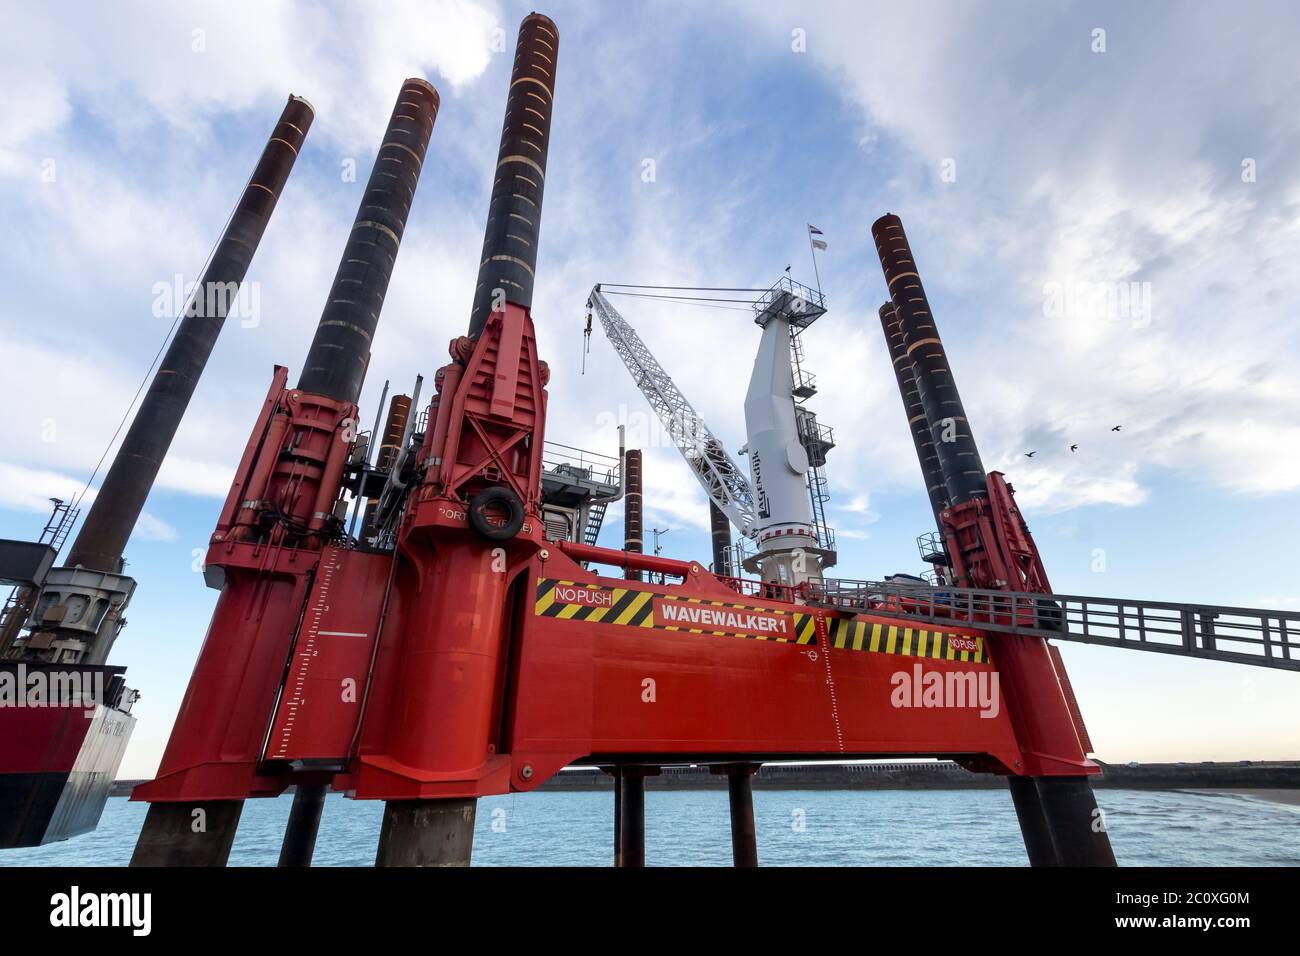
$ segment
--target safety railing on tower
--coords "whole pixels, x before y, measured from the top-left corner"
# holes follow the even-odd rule
[[[605,455],[547,440],[544,442],[542,462],[544,471],[568,475],[575,478],[607,484],[618,485],[620,481],[621,463],[617,456]]]

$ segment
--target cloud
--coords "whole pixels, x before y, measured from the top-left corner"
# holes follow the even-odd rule
[[[14,13],[9,35],[23,37],[0,63],[0,76],[16,110],[0,136],[0,168],[18,165],[22,146],[62,126],[78,107],[120,136],[137,135],[159,122],[205,137],[208,120],[222,112],[281,102],[290,92],[308,97],[323,120],[315,136],[326,136],[347,149],[367,149],[376,139],[391,108],[393,94],[405,77],[425,75],[458,89],[481,75],[492,56],[498,18],[494,4],[457,0],[390,0],[381,9],[344,3],[277,2],[210,0],[180,5],[163,2],[137,3],[130,14],[90,1],[51,8],[30,7]]]
[[[139,539],[157,542],[171,542],[178,539],[178,532],[174,527],[158,518],[148,512],[143,512],[136,523],[132,537]]]
[[[1300,258],[1300,133],[1282,118],[1300,108],[1300,93],[1286,48],[1300,17],[1295,8],[1276,3],[1246,24],[1226,8],[1202,7],[1175,22],[1129,6],[1057,3],[858,5],[734,4],[758,26],[766,50],[786,49],[793,24],[806,31],[807,55],[787,55],[787,71],[808,70],[832,85],[856,113],[862,159],[882,167],[882,177],[855,206],[858,230],[889,208],[903,217],[988,467],[1007,467],[1028,506],[1057,510],[1103,502],[1130,506],[1146,500],[1153,474],[1167,471],[1238,493],[1267,494],[1299,490],[1300,384],[1288,371],[1300,344],[1293,316],[1300,303],[1300,279],[1288,265]],[[1050,309],[1048,289],[1090,287],[1122,293],[1131,287],[1150,304],[1145,316],[1088,308]],[[894,407],[857,416],[856,428],[890,436],[881,481],[916,481],[915,472],[893,466],[906,447]],[[1019,456],[1043,429],[1057,431],[1057,444],[1026,467]],[[1091,52],[1092,28],[1107,26],[1107,53]],[[1243,182],[1246,158],[1269,173]],[[938,176],[946,159],[955,162],[955,183]],[[1129,422],[1129,432],[1112,440],[1109,426]],[[860,55],[863,35],[872,36],[872,56]],[[1017,30],[990,28],[1010,19]],[[877,279],[871,297],[885,294]]]
[[[0,507],[10,508],[49,515],[52,509],[51,496],[70,502],[83,490],[84,482],[58,472],[0,462]],[[93,488],[84,499],[86,503],[93,501],[94,493]],[[40,529],[33,527],[33,534]]]
[[[275,362],[290,364],[305,351],[363,186],[339,179],[337,156],[361,151],[361,183],[403,76],[428,74],[442,88],[444,103],[466,94],[491,63],[501,66],[496,7],[490,3],[406,0],[373,12],[348,4],[253,3],[145,4],[129,18],[98,4],[18,12],[10,30],[24,42],[0,60],[0,75],[16,109],[0,134],[0,211],[17,237],[0,271],[9,291],[0,315],[11,438],[0,455],[26,478],[4,498],[31,507],[62,487],[79,487],[99,460],[163,340],[172,317],[153,314],[156,283],[194,280],[288,92],[306,94],[318,116],[246,282],[260,293],[261,322],[250,329],[228,322],[157,480],[157,487],[223,498]],[[428,278],[448,277],[444,287],[472,290],[472,243],[413,229],[393,283],[387,322],[418,315],[427,326]],[[453,152],[482,149],[475,137],[452,134],[436,144]],[[480,112],[453,106],[452,129]],[[440,156],[432,152],[426,181],[438,179]],[[512,24],[505,24],[505,45],[513,42]]]
[[[11,364],[6,386],[10,398],[11,434],[2,455],[12,462],[0,464],[9,476],[0,500],[28,510],[47,510],[45,499],[54,494],[67,500],[82,489],[135,395],[142,369],[130,369],[131,357],[84,357],[0,333],[0,346]],[[226,495],[253,416],[237,422],[232,414],[220,414],[208,401],[210,391],[193,404],[156,480],[156,487],[222,499]],[[96,480],[102,480],[110,455]]]

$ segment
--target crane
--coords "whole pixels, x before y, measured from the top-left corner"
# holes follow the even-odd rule
[[[711,500],[746,538],[755,538],[757,519],[753,491],[747,477],[647,347],[637,333],[608,300],[598,284],[592,291],[588,303],[610,342],[628,369],[635,383],[647,400]]]
[[[747,570],[760,572],[765,581],[791,585],[820,579],[822,569],[835,563],[834,538],[824,519],[825,481],[820,470],[833,443],[829,432],[801,402],[815,392],[801,367],[797,335],[825,311],[815,293],[785,277],[755,302],[756,322],[763,331],[745,401],[749,478],[744,474],[628,322],[619,313],[597,283],[588,298],[588,308],[599,318],[602,329],[716,508],[748,539],[757,543],[757,552],[742,562]]]

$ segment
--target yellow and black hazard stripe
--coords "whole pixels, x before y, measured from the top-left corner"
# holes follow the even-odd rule
[[[537,584],[535,615],[592,622],[603,622],[636,627],[653,628],[653,598],[657,596],[654,592],[623,588],[611,588],[555,579],[539,579]],[[556,592],[556,587],[576,587],[592,593],[610,594],[609,602],[602,606],[559,601]]]
[[[553,579],[539,578],[537,582],[535,615],[596,623],[601,622],[697,635],[739,637],[776,643],[789,643],[807,645],[816,643],[815,615],[781,609],[628,588],[610,587]],[[655,623],[654,604],[655,600],[686,603],[782,619],[791,620],[791,636],[787,637],[738,629],[724,630]],[[566,588],[579,588],[586,593],[586,602],[564,601],[560,592]],[[601,594],[599,605],[591,602],[592,594]]]
[[[814,614],[796,613],[794,617],[796,638],[795,643],[803,645],[815,644],[816,618]]]
[[[832,618],[827,622],[831,646],[841,649],[955,661],[983,663],[989,660],[984,637],[970,637],[937,631],[844,618]],[[975,641],[976,650],[963,650],[956,646],[954,641]]]

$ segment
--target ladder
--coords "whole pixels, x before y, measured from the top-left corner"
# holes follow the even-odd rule
[[[813,466],[808,471],[808,483],[814,526],[819,546],[826,551],[836,553],[836,546],[834,532],[827,523],[825,511],[829,496],[826,478],[820,468]],[[824,566],[829,567],[834,563],[833,559]]]
[[[596,545],[608,504],[608,501],[596,501],[590,506],[587,523],[583,535],[583,542],[591,547]]]
[[[18,584],[12,588],[0,611],[0,657],[5,656],[31,615],[41,588]],[[38,543],[46,544],[53,548],[56,555],[60,552],[81,510],[57,498],[51,498],[53,509],[38,539]]]
[[[790,331],[790,342],[792,361],[792,370],[794,383],[792,394],[797,404],[801,404],[817,393],[816,379],[814,375],[803,368],[804,354],[803,346],[798,334],[799,330],[793,327]]]
[[[1182,603],[915,585],[904,583],[829,579],[805,584],[803,596],[811,605],[927,623],[967,626],[990,632],[1029,635],[1101,646],[1134,649],[1300,672],[1300,612]]]

